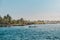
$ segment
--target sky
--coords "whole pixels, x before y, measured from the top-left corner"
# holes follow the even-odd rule
[[[18,19],[23,18],[29,20],[60,20],[60,0],[0,0],[0,15],[3,16],[9,14],[11,16],[12,16],[13,19]]]

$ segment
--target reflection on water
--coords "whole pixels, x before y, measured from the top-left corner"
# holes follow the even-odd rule
[[[48,24],[44,25],[35,25],[39,27],[35,28],[28,28],[28,26],[23,26],[25,27],[20,26],[22,27],[17,27],[5,28],[0,28],[0,40],[60,40],[60,24],[54,24],[56,25],[52,24]]]

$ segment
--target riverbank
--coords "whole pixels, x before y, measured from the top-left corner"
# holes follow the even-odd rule
[[[0,27],[6,27],[17,26],[21,26],[32,25],[36,25],[34,24],[0,24]]]

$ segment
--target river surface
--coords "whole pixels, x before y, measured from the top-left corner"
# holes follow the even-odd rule
[[[39,25],[32,25],[22,26],[18,26],[6,27],[0,27],[0,40],[60,40],[60,24],[41,24]],[[35,26],[37,27],[33,27],[29,28],[29,26]]]

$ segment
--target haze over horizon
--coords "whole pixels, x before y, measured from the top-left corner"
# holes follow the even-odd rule
[[[60,20],[60,0],[0,0],[0,15],[3,16],[9,14],[11,16],[13,17],[11,18],[17,19],[22,18],[30,20]]]

